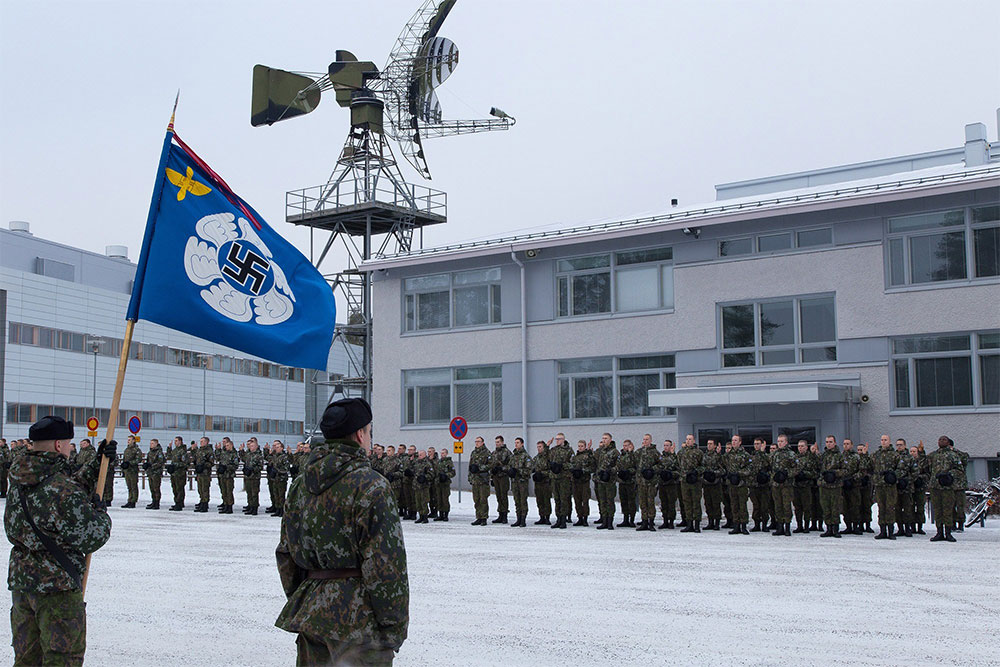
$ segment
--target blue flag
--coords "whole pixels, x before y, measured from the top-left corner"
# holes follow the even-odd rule
[[[127,320],[146,320],[289,366],[326,370],[335,324],[335,302],[331,287],[307,258],[277,233],[171,130],[167,130],[128,312]]]

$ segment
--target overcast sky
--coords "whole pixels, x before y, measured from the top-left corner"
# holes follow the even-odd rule
[[[426,232],[427,246],[558,224],[567,226],[665,211],[672,196],[687,204],[714,200],[713,184],[959,146],[966,122],[985,122],[994,141],[1000,95],[1000,60],[996,51],[1000,2],[737,2],[460,0],[440,32],[460,46],[461,65],[438,92],[446,119],[484,117],[494,104],[517,118],[516,128],[503,132],[429,140],[424,144],[435,187],[448,192],[449,223]],[[109,244],[125,244],[137,258],[162,138],[177,89],[181,91],[177,133],[279,230],[307,251],[307,233],[284,222],[285,191],[325,183],[348,131],[349,114],[328,96],[313,114],[258,129],[249,125],[251,69],[257,63],[298,71],[324,71],[339,47],[381,66],[419,0],[371,0],[185,2],[0,0],[0,221],[29,220],[35,235],[100,252]],[[423,182],[405,163],[407,180]]]

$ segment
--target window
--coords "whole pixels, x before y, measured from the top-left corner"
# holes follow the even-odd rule
[[[501,301],[500,268],[470,271],[453,274],[453,326],[458,327],[482,325],[501,322]]]
[[[835,302],[834,296],[809,296],[720,306],[722,367],[739,367],[817,363],[837,361]]]
[[[749,237],[721,240],[718,245],[718,251],[719,257],[728,257],[750,255],[755,253],[766,254],[827,245],[832,245],[832,227],[812,229],[769,233]]]
[[[560,409],[560,419],[611,418],[614,414],[613,358],[591,359],[558,362],[558,378]]]
[[[733,239],[719,242],[719,257],[734,256],[752,254],[754,245],[752,238],[743,238],[741,239]]]
[[[675,408],[650,407],[648,403],[648,391],[655,389],[670,389],[676,387],[674,367],[675,366],[674,355],[618,358],[618,395],[619,417],[674,415],[676,411]]]
[[[404,371],[404,424],[420,424],[447,423],[454,414],[462,415],[469,423],[503,422],[502,397],[502,375],[500,366],[467,367],[466,368],[415,370]]]
[[[559,361],[558,369],[559,419],[570,419],[660,416],[675,414],[672,408],[651,408],[648,403],[648,390],[675,387],[674,354],[666,354],[638,357],[606,358]]]
[[[438,370],[416,370],[404,372],[404,385],[405,405],[404,424],[445,423],[451,419],[451,372],[448,368]]]
[[[1000,332],[935,335],[897,338],[892,341],[892,375],[894,408],[966,407],[1000,405]]]
[[[616,312],[638,312],[673,308],[673,274],[672,247],[660,247],[578,258],[558,260],[556,270],[557,317],[567,317]]]
[[[501,323],[501,272],[499,268],[485,269],[404,279],[404,331],[418,331],[471,326],[477,326]]]
[[[832,245],[832,228],[822,228],[811,230],[804,230],[796,233],[797,247],[801,248],[826,245]]]
[[[502,386],[500,365],[482,367],[454,369],[455,414],[461,415],[469,422],[502,422]]]
[[[1000,275],[1000,206],[986,206],[891,218],[887,222],[887,245],[888,281],[890,287],[965,280],[969,278],[991,278]]]

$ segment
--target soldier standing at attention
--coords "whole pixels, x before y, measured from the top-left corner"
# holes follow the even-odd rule
[[[434,468],[431,478],[429,501],[429,518],[437,518],[438,485],[437,474],[437,468],[438,456],[434,447],[427,447],[427,457]]]
[[[896,440],[896,449],[899,462],[897,486],[897,535],[905,537],[912,537],[912,532],[910,528],[913,518],[913,480],[920,470],[917,462],[910,458],[909,453],[905,440],[901,438]]]
[[[72,423],[58,417],[46,416],[28,429],[33,448],[16,457],[10,469],[11,486],[4,516],[6,534],[12,545],[9,561],[8,584],[13,599],[10,616],[15,665],[79,665],[83,663],[86,647],[86,614],[81,581],[86,555],[100,549],[109,540],[112,523],[103,503],[89,492],[99,471],[99,455],[74,472],[70,470],[67,460],[74,431]],[[116,442],[102,443],[102,456],[115,457]]]
[[[386,461],[383,467],[383,472],[390,484],[393,492],[394,498],[401,512],[402,486],[402,474],[401,467],[402,457],[396,453],[396,448],[390,444],[387,449]]]
[[[844,504],[844,519],[846,526],[846,534],[861,535],[863,531],[860,521],[860,506],[861,502],[860,485],[860,458],[854,450],[853,440],[845,437],[843,444],[844,471],[842,481]]]
[[[809,454],[809,443],[805,440],[799,440],[797,447],[797,461],[793,492],[793,504],[797,527],[792,533],[810,533],[810,523],[814,514],[818,508],[813,508],[811,490],[819,473],[818,466],[818,460],[814,460]]]
[[[235,500],[234,495],[235,477],[239,463],[239,455],[229,437],[223,439],[223,448],[217,456],[217,468],[220,490],[222,497],[222,505],[219,509],[220,514],[232,514]]]
[[[571,460],[572,490],[578,520],[572,525],[588,527],[591,474],[595,469],[594,453],[588,446],[587,441],[579,440],[577,446],[577,451]]]
[[[146,509],[158,510],[161,498],[161,483],[165,460],[164,454],[158,440],[154,438],[150,440],[149,450],[142,465],[147,475],[151,497],[151,502],[146,507]]]
[[[756,437],[753,442],[754,451],[751,455],[751,485],[749,489],[749,496],[753,507],[752,515],[755,525],[751,532],[760,532],[766,529],[771,497],[770,484],[770,460],[764,448],[764,443],[762,439]]]
[[[255,438],[251,438],[245,451],[241,446],[240,456],[243,466],[244,486],[246,493],[247,503],[243,510],[244,514],[256,516],[259,508],[259,496],[261,472],[264,468],[264,458],[258,447],[258,443]]]
[[[574,453],[562,433],[558,433],[555,437],[556,446],[549,449],[549,467],[551,472],[553,491],[557,521],[552,525],[553,529],[565,529],[571,517],[572,508],[570,462]],[[552,439],[546,444],[551,445]]]
[[[818,443],[812,443],[809,447],[809,456],[817,473],[816,481],[811,485],[812,505],[813,510],[811,530],[819,531],[822,530],[822,507],[820,501],[819,488],[818,484],[819,478],[819,472],[821,464],[821,457]]]
[[[637,466],[639,471],[638,488],[638,495],[641,518],[637,531],[655,531],[657,480],[659,470],[660,456],[653,443],[651,434],[645,434],[639,451],[637,455]]]
[[[842,498],[841,477],[843,473],[843,456],[838,450],[835,436],[828,435],[825,439],[825,449],[821,458],[819,487],[821,504],[826,531],[820,537],[841,537],[839,528],[840,524]]]
[[[11,453],[6,439],[0,437],[0,498],[6,498],[8,487],[8,473],[11,462]]]
[[[417,518],[415,523],[428,523],[431,484],[435,474],[434,465],[427,455],[426,450],[418,450],[417,459],[413,466],[414,472],[414,490]]]
[[[702,503],[701,505],[702,454],[692,434],[687,434],[678,457],[679,472],[681,476],[681,494],[687,518],[688,524],[681,532],[701,533]]]
[[[447,449],[442,448],[436,468],[438,480],[437,488],[438,498],[437,504],[438,510],[438,515],[433,521],[449,521],[448,516],[450,512],[450,491],[451,481],[456,475],[456,469]]]
[[[857,446],[859,461],[859,476],[860,502],[858,520],[863,526],[863,533],[874,533],[871,527],[872,515],[872,479],[874,472],[873,462],[869,452],[869,447],[867,443],[862,443]]]
[[[923,452],[922,439],[918,446],[911,447],[909,451],[915,462],[915,475],[913,483],[913,524],[910,528],[914,534],[925,535],[923,526],[926,521],[926,494],[930,473],[929,461]]]
[[[725,466],[726,456],[733,448],[733,442],[730,440],[725,443],[725,448],[722,452],[722,445],[719,446],[721,457],[722,466],[721,485],[722,505],[723,515],[726,521],[722,528],[725,529],[732,529],[734,521],[731,496],[728,486],[728,475]]]
[[[778,525],[772,535],[777,536],[791,536],[790,526],[792,515],[793,483],[798,469],[798,462],[796,454],[787,446],[787,435],[782,434],[777,437],[777,448],[770,456],[773,507]]]
[[[955,519],[954,514],[955,503],[954,496],[958,473],[964,473],[965,467],[960,456],[952,449],[953,441],[946,436],[941,436],[938,441],[938,449],[928,455],[930,466],[930,491],[933,513],[937,531],[930,541],[935,542],[943,541],[956,542],[956,538],[952,534]]]
[[[403,510],[401,513],[401,519],[417,519],[416,514],[414,488],[413,481],[415,474],[413,467],[417,457],[416,453],[416,449],[414,445],[410,445],[407,450],[406,454],[403,458],[401,468],[403,476]]]
[[[91,461],[97,457],[96,449],[94,449],[89,439],[85,438],[80,441],[80,450],[76,458],[75,465],[76,469],[81,469],[89,465]],[[89,494],[95,494],[96,478],[93,480],[82,480],[86,483],[91,483],[87,490]],[[15,457],[15,453],[12,447],[11,454],[11,458],[12,464]]]
[[[714,530],[719,530],[721,526],[722,512],[721,508],[722,496],[722,478],[724,474],[724,465],[722,459],[722,454],[718,449],[717,443],[710,438],[707,442],[707,452],[703,453],[702,466],[702,477],[704,481],[703,490],[708,524],[707,529]]]
[[[276,554],[279,575],[288,600],[274,625],[297,635],[297,659],[298,665],[389,665],[407,636],[409,595],[405,546],[399,516],[388,482],[372,468],[362,451],[370,445],[372,412],[366,402],[358,398],[336,401],[326,408],[320,426],[326,441],[313,447],[312,455],[289,491]]]
[[[552,485],[548,457],[549,452],[547,444],[543,441],[537,441],[536,446],[536,456],[532,462],[532,480],[534,484],[536,503],[540,519],[534,525],[550,525],[550,517],[552,510]]]
[[[120,507],[124,508],[135,508],[139,492],[138,487],[139,467],[143,456],[142,452],[137,443],[134,435],[129,435],[127,439],[127,444],[123,453],[121,465],[127,488],[127,502]]]
[[[619,481],[618,490],[623,513],[623,521],[616,526],[620,527],[636,527],[634,521],[637,510],[637,496],[636,479],[638,468],[638,458],[631,440],[627,439],[623,441],[623,448],[617,464],[617,476]]]
[[[491,456],[482,437],[476,436],[474,449],[470,457],[468,472],[468,477],[471,484],[476,518],[472,525],[487,525],[489,509],[490,477]]]
[[[524,440],[518,436],[514,441],[515,445],[510,461],[510,466],[508,473],[511,480],[517,520],[511,527],[526,527],[525,521],[528,511],[528,485],[532,467],[531,459],[524,447]]]
[[[104,490],[102,497],[102,502],[108,507],[110,507],[113,500],[114,492],[114,477],[115,469],[118,464],[117,456],[109,459]],[[97,479],[95,476],[94,481],[95,488],[96,487]]]
[[[748,497],[748,485],[752,476],[752,461],[750,455],[742,446],[740,435],[734,435],[730,449],[724,454],[724,462],[726,471],[734,525],[729,534],[739,534],[748,535],[749,514],[747,505]]]
[[[510,478],[508,474],[511,453],[504,443],[504,438],[498,434],[495,439],[495,450],[492,455],[490,465],[491,481],[496,495],[498,516],[492,523],[503,524],[508,524],[507,516],[509,511],[508,498],[510,487]]]
[[[177,435],[174,439],[165,468],[170,476],[174,503],[168,510],[172,511],[182,511],[185,503],[185,486],[190,458],[185,443],[181,437]]]
[[[964,532],[964,523],[966,519],[966,509],[967,501],[965,492],[969,487],[967,471],[969,456],[967,452],[958,449],[954,447],[954,442],[949,440],[953,452],[957,455],[961,465],[959,469],[955,471],[955,478],[957,482],[954,495],[955,505],[954,517],[955,525],[956,532]]]
[[[597,498],[599,514],[599,520],[596,526],[599,529],[613,530],[616,507],[617,477],[616,472],[618,459],[620,455],[610,433],[603,433],[594,458],[595,466],[595,490]]]
[[[663,520],[660,529],[674,529],[678,502],[680,498],[680,485],[679,470],[673,441],[668,439],[664,441],[660,457],[659,488],[659,495]]]
[[[894,529],[897,513],[898,492],[897,485],[901,462],[898,454],[892,447],[889,435],[882,435],[880,439],[880,448],[872,455],[875,496],[878,507],[878,519],[880,531],[874,538],[880,540],[886,539],[895,540]]]
[[[212,471],[215,458],[215,454],[208,437],[201,437],[199,444],[192,454],[199,501],[193,511],[203,513],[207,512],[210,501],[210,491]]]
[[[268,464],[267,471],[269,477],[273,477],[274,496],[272,498],[272,516],[279,517],[283,516],[283,510],[291,458],[285,453],[283,443],[276,439],[272,445],[271,459]]]

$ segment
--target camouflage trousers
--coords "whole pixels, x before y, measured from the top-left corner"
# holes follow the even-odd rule
[[[546,519],[552,514],[552,505],[551,501],[552,495],[552,485],[548,482],[543,483],[535,483],[534,489],[535,491],[536,504],[540,518]]]
[[[208,504],[210,500],[211,474],[202,474],[196,476],[196,482],[199,498],[199,502],[203,504]]]
[[[818,484],[811,487],[812,497],[813,516],[818,520],[822,519],[822,505],[820,499],[820,493]]]
[[[13,591],[12,596],[11,625],[15,667],[41,665],[82,665],[86,648],[86,607],[81,591],[71,591],[43,594]]]
[[[574,479],[572,482],[572,488],[573,498],[578,518],[585,518],[589,517],[590,507],[590,484],[589,475],[585,475],[582,479],[578,480]]]
[[[722,495],[723,515],[727,522],[728,523],[732,523],[735,519],[732,504],[732,495],[730,492],[731,487],[727,484],[722,485]]]
[[[752,517],[755,522],[766,523],[770,514],[771,500],[770,491],[770,487],[766,486],[755,486],[749,488],[749,496],[753,506]]]
[[[708,519],[713,520],[717,520],[722,518],[722,512],[721,508],[722,498],[722,486],[718,484],[705,485],[703,489],[706,513]]]
[[[941,488],[936,490],[932,488],[930,492],[934,521],[936,526],[950,526],[958,520],[954,513],[956,503],[954,498],[956,493],[961,493],[964,498],[964,491],[957,492],[952,489]],[[965,517],[961,517],[963,521]]]
[[[616,502],[617,485],[615,481],[603,482],[598,479],[595,483],[595,492],[597,500],[599,516],[609,520],[613,520],[616,513]]]
[[[104,491],[102,495],[102,499],[105,503],[109,503],[113,500],[114,492],[114,468],[108,467]]]
[[[808,486],[796,486],[793,491],[793,505],[795,518],[799,528],[811,522],[815,517],[815,510],[812,503],[812,489]]]
[[[515,510],[517,516],[526,516],[528,512],[528,479],[514,479],[512,482],[512,492],[514,500]]]
[[[414,496],[415,506],[414,510],[422,517],[429,514],[430,490],[430,485],[422,485],[414,484]]]
[[[898,492],[897,517],[897,522],[908,524],[914,522],[914,504],[912,490],[908,486],[906,490]]]
[[[488,501],[490,493],[490,488],[489,484],[483,483],[479,483],[472,481],[472,490],[476,519],[487,519],[489,514],[489,505]]]
[[[271,503],[274,508],[279,509],[283,509],[288,482],[287,478],[276,478],[273,482],[273,494],[271,498]]]
[[[402,485],[401,504],[401,509],[408,513],[414,510],[414,490],[411,478],[404,478]]]
[[[127,487],[127,502],[135,504],[138,500],[139,494],[139,488],[138,481],[139,477],[138,470],[133,470],[131,468],[124,473],[124,477]]]
[[[772,494],[772,504],[775,520],[779,523],[790,523],[792,518],[793,486],[787,485],[773,486],[771,490]]]
[[[220,493],[222,497],[222,504],[230,506],[234,504],[234,492],[235,478],[231,476],[227,475],[218,478],[218,484],[220,488]]]
[[[437,500],[436,505],[439,515],[447,515],[450,511],[450,481],[440,483],[435,487],[437,495]]]
[[[296,640],[297,656],[296,665],[300,667],[311,666],[355,667],[391,667],[394,657],[394,652],[390,649],[378,650],[361,647],[347,643],[333,640],[326,640],[303,633],[299,633]]]
[[[896,520],[898,497],[898,492],[895,486],[885,485],[879,485],[875,487],[876,501],[878,505],[878,522],[879,526],[887,526],[894,525]]]
[[[962,523],[964,524],[966,516],[967,499],[965,493],[966,489],[962,488],[963,489],[952,489],[954,497],[953,522],[958,523]]]
[[[679,490],[679,486],[673,482],[668,482],[659,485],[658,491],[663,521],[674,521],[676,518],[676,513]]]
[[[922,486],[920,489],[915,489],[913,495],[914,515],[914,522],[921,526],[926,523],[926,506],[927,496],[925,487]]]
[[[657,483],[654,481],[648,481],[641,478],[638,482],[638,502],[641,515],[641,520],[651,522],[655,521],[656,513],[656,507],[655,503],[657,495]]]
[[[244,487],[246,494],[247,502],[247,506],[257,508],[259,504],[260,478],[259,474],[257,475],[249,475],[244,477]]]
[[[173,472],[170,476],[172,491],[175,504],[179,505],[183,505],[185,500],[185,496],[186,472]]]
[[[682,501],[686,515],[686,520],[694,522],[700,522],[702,518],[702,502],[701,504],[702,489],[700,484],[690,484],[686,482],[681,482],[681,493]]]
[[[8,478],[9,465],[0,465],[0,496],[6,496],[8,489],[9,476]]]
[[[557,477],[553,479],[552,488],[556,514],[559,517],[571,518],[572,510],[572,497],[571,493],[572,481],[567,477]]]
[[[873,500],[872,489],[872,485],[869,483],[859,485],[860,501],[858,516],[858,522],[864,524],[870,524],[872,520],[872,506]]]
[[[429,488],[429,509],[431,514],[437,513],[438,508],[438,500],[440,495],[439,490],[439,485],[437,482],[433,482]]]
[[[497,501],[497,509],[499,514],[507,514],[509,511],[509,501],[508,497],[510,489],[510,478],[506,475],[498,475],[492,478],[492,483],[495,493]]]
[[[845,522],[849,524],[860,522],[860,515],[861,495],[859,486],[855,485],[850,488],[843,488],[843,512]]]
[[[837,487],[830,488],[824,487],[819,487],[819,490],[823,521],[829,527],[839,527],[842,509],[843,496],[841,488]]]
[[[636,483],[632,481],[628,481],[619,483],[619,497],[622,507],[623,516],[634,518],[637,511],[637,490]]]
[[[732,521],[740,524],[749,522],[749,513],[747,504],[749,495],[749,489],[745,486],[731,486],[728,487],[730,500],[732,511]]]
[[[158,504],[160,503],[161,497],[161,489],[162,475],[157,473],[149,473],[148,480],[152,502]]]

